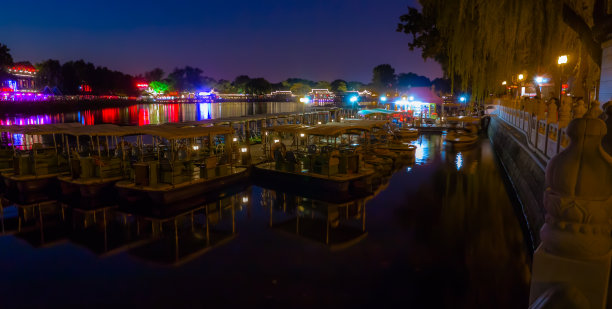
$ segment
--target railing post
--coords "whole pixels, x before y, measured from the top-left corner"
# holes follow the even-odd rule
[[[612,257],[611,245],[612,193],[612,158],[602,150],[601,141],[606,132],[605,122],[598,118],[600,111],[597,103],[584,117],[572,120],[566,129],[571,141],[568,147],[549,161],[546,171],[546,189],[544,195],[544,206],[546,210],[545,223],[540,232],[542,242],[534,254],[530,296],[531,308],[547,308],[562,299],[571,301],[578,308],[605,308]]]

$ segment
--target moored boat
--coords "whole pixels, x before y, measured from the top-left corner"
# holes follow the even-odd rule
[[[196,197],[245,180],[248,176],[248,168],[234,167],[232,152],[232,147],[224,147],[227,142],[232,143],[233,129],[225,126],[191,127],[180,128],[160,125],[144,128],[145,133],[152,136],[156,142],[157,158],[152,160],[141,160],[133,164],[133,179],[120,181],[115,184],[121,203],[137,203],[147,207],[164,207],[179,203],[183,204],[197,201]],[[224,142],[220,148],[215,143],[215,136],[221,136]]]

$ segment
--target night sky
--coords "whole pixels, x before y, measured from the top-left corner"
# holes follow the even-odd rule
[[[338,78],[366,82],[371,80],[372,68],[378,64],[389,63],[396,69],[396,73],[413,72],[433,78],[442,76],[440,66],[431,60],[424,62],[420,56],[420,51],[410,52],[407,46],[409,36],[395,31],[400,16],[407,11],[407,5],[416,6],[416,0],[355,0],[263,1],[247,0],[189,1],[179,0],[159,2],[134,0],[78,1],[4,1],[0,23],[0,42],[8,45],[15,61],[29,60],[34,63],[50,58],[64,61],[81,59],[131,74],[138,74],[159,66],[167,72],[178,66],[190,65],[200,67],[207,76],[232,80],[239,74],[266,78],[274,83],[292,77],[331,81]]]

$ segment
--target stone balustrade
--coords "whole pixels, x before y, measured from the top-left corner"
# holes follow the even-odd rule
[[[556,155],[569,146],[569,138],[567,134],[567,126],[572,119],[583,117],[588,108],[582,100],[572,106],[571,98],[564,98],[559,107],[555,101],[548,104],[542,100],[535,99],[531,100],[501,99],[495,99],[494,103],[498,105],[497,113],[500,118],[526,134],[529,145],[540,158],[547,162]]]

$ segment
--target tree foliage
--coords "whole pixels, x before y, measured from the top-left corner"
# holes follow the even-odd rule
[[[161,68],[156,68],[152,70],[145,73],[144,75],[144,79],[150,83],[154,81],[159,81],[164,79],[165,73]]]
[[[397,79],[397,90],[407,90],[412,87],[431,87],[431,82],[429,78],[410,72],[408,73],[402,73],[398,74]]]
[[[296,83],[291,86],[290,91],[292,91],[293,94],[297,95],[302,96],[310,92],[312,88],[307,84],[300,83]]]
[[[13,64],[13,59],[10,53],[10,49],[5,45],[1,43],[0,44],[0,68],[4,68],[5,67]]]
[[[393,88],[396,82],[395,69],[391,65],[387,64],[383,64],[376,66],[373,70],[372,84],[375,89],[380,92],[385,92]]]
[[[348,90],[346,81],[338,79],[333,81],[330,84],[331,91],[336,92],[345,92]]]
[[[461,77],[461,87],[464,89],[470,86],[474,97],[481,98],[498,87],[503,80],[510,80],[519,73],[524,73],[530,78],[537,74],[558,72],[557,63],[558,56],[567,54],[570,60],[566,68],[578,81],[578,85],[588,89],[597,83],[601,58],[601,45],[598,50],[593,41],[592,31],[595,21],[593,16],[596,0],[543,0],[539,1],[527,0],[504,0],[488,1],[466,0],[449,1],[439,0],[421,0],[422,12],[410,7],[408,13],[400,17],[400,23],[397,30],[411,35],[410,48],[421,48],[423,57],[435,59],[441,63],[446,74],[453,80],[455,76]]]

